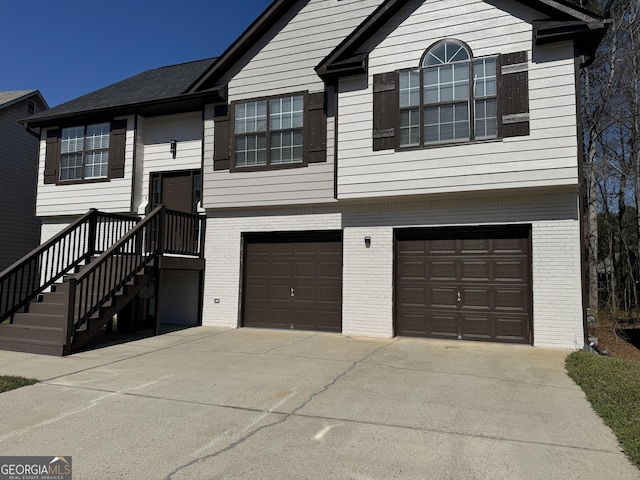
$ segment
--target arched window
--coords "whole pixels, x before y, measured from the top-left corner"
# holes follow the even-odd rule
[[[401,147],[465,141],[476,139],[494,138],[497,136],[496,57],[487,57],[474,59],[470,50],[462,41],[447,39],[433,44],[424,54],[419,69],[399,72],[399,104],[400,108],[399,143]]]

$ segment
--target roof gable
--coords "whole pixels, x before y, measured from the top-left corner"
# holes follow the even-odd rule
[[[537,45],[573,39],[577,40],[581,47],[581,53],[593,57],[596,49],[606,30],[608,21],[584,9],[572,6],[563,0],[515,0],[522,4],[539,11],[550,18],[534,23],[534,41]],[[367,56],[369,52],[363,52],[358,50],[376,33],[385,26],[400,9],[406,5],[406,0],[386,0],[326,57],[316,66],[316,72],[325,82],[332,83],[340,76],[363,74],[367,72]]]
[[[19,102],[33,97],[37,97],[41,102],[45,109],[47,109],[48,105],[42,96],[39,90],[21,90],[17,91],[8,91],[0,92],[0,109],[6,108]]]
[[[218,79],[239,59],[266,34],[273,24],[298,3],[298,0],[274,0],[256,20],[221,54],[217,62],[204,72],[199,77],[189,88],[190,93],[204,90],[214,88]]]

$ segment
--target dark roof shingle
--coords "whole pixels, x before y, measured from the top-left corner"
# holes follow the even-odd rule
[[[81,113],[139,104],[178,97],[184,94],[194,81],[215,62],[216,58],[206,59],[152,69],[72,100],[25,119],[26,123],[41,121],[45,119],[63,117]]]

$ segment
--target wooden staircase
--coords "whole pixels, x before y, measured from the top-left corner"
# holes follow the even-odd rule
[[[162,255],[173,253],[202,257],[203,219],[197,215],[170,211],[160,206],[143,219],[127,217],[109,216],[93,211],[83,218],[0,274],[0,318],[5,324],[0,325],[0,349],[54,355],[67,355],[83,347],[119,312],[133,300],[143,287],[158,280],[157,266]],[[105,238],[118,238],[106,249]],[[38,279],[38,286],[24,290],[24,285],[34,284],[34,279]],[[85,238],[89,246],[79,245],[78,238]],[[66,257],[65,267],[57,267],[62,261],[62,257]],[[125,230],[120,222],[130,223]],[[109,220],[99,226],[100,218]]]

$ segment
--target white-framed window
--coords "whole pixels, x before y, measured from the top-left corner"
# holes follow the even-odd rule
[[[234,103],[234,164],[235,168],[256,167],[263,167],[297,163],[303,163],[304,94],[266,99]]]
[[[399,72],[399,147],[407,147],[493,138],[497,137],[498,131],[497,98],[497,57],[486,57],[474,59],[469,48],[463,42],[448,39],[435,43],[424,53],[419,69]]]
[[[63,128],[61,135],[61,149],[59,181],[70,181],[107,178],[108,174],[110,129],[110,122],[85,126],[79,126]]]

